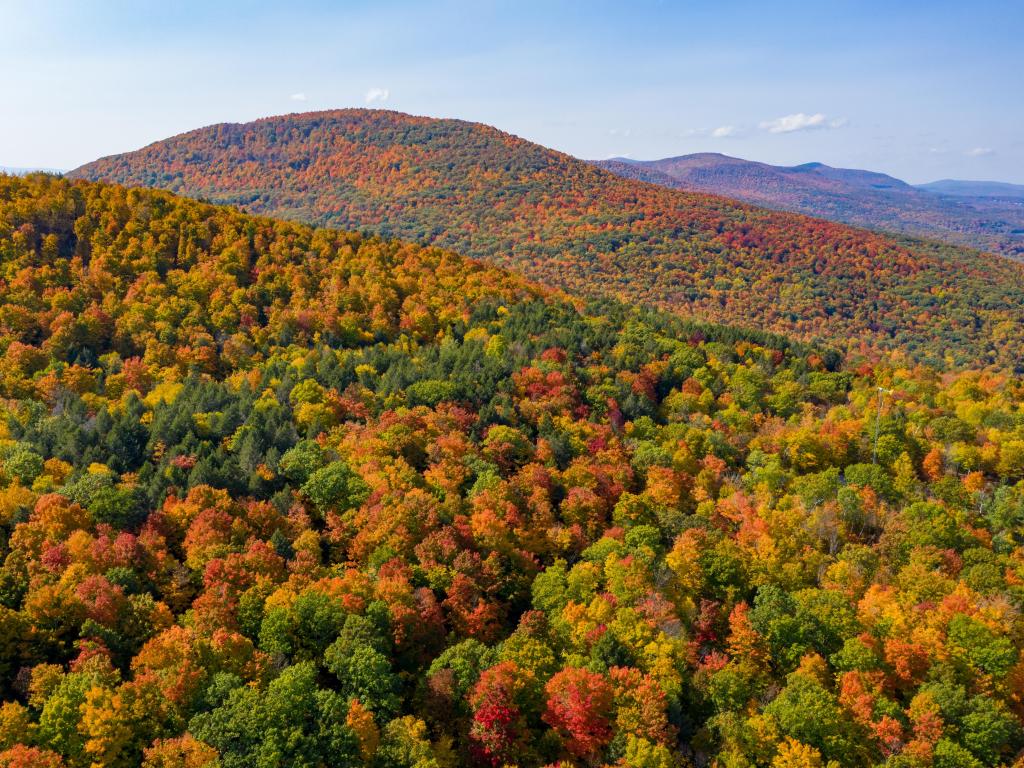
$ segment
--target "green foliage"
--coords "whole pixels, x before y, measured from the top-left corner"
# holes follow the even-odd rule
[[[354,735],[345,723],[347,705],[337,693],[317,687],[315,665],[302,663],[287,668],[263,690],[247,686],[235,687],[221,705],[207,713],[197,715],[189,725],[189,732],[219,750],[223,768],[268,768],[272,766],[295,768],[313,768],[327,764],[351,764],[357,760],[357,745]]]
[[[318,591],[307,591],[297,596],[292,604],[286,607],[275,607],[265,612],[259,632],[259,643],[261,648],[269,653],[283,656],[296,661],[316,660],[322,657],[325,651],[345,625],[347,616],[341,604],[330,596]]]
[[[785,689],[765,708],[765,713],[775,719],[784,733],[819,750],[824,758],[850,764],[856,762],[861,749],[860,735],[843,716],[835,696],[812,679],[802,673],[794,673],[789,676]]]
[[[290,481],[298,486],[304,485],[309,479],[311,474],[323,468],[324,460],[322,449],[312,440],[303,440],[285,451],[279,461],[279,467],[283,475]]]
[[[358,505],[368,492],[365,485],[344,461],[336,461],[310,473],[308,480],[302,486],[302,491],[321,512],[330,509],[346,510]]]
[[[23,444],[17,444],[6,452],[6,456],[3,460],[3,470],[7,476],[20,482],[25,485],[30,485],[42,472],[44,463],[43,458],[28,446]]]

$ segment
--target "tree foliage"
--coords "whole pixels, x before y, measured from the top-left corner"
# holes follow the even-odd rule
[[[412,766],[498,765],[739,766],[1010,766],[1023,746],[1024,484],[1017,471],[1017,445],[1024,437],[1024,387],[1018,377],[997,371],[941,372],[892,360],[850,365],[818,348],[766,334],[697,323],[612,302],[580,303],[444,251],[252,217],[163,193],[36,177],[0,180],[0,766]]]

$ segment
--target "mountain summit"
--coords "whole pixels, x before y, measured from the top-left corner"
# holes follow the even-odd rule
[[[267,118],[246,124],[221,124],[186,133],[133,152],[96,161],[73,172],[71,176],[166,189],[240,207],[248,211],[431,243],[515,268],[533,279],[581,293],[613,295],[695,316],[789,334],[805,340],[825,340],[848,349],[901,349],[913,359],[958,363],[1018,364],[1024,342],[1024,268],[974,252],[936,244],[907,241],[799,215],[755,208],[725,198],[667,188],[617,176],[595,166],[484,125],[376,110],[350,109]]]

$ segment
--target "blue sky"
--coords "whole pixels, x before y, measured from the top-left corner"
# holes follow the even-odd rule
[[[68,168],[203,125],[297,111],[367,105],[421,114],[478,120],[584,158],[623,155],[643,159],[710,150],[784,165],[812,161],[885,171],[916,183],[946,177],[1024,182],[1024,7],[1020,0],[886,0],[622,2],[315,2],[150,2],[146,0],[0,0],[0,72],[5,73],[0,108],[0,165]]]

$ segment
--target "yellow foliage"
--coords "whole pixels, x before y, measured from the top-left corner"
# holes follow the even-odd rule
[[[827,664],[823,658],[817,653],[807,653],[801,659],[797,671],[823,685],[827,685],[829,676],[829,669]]]
[[[153,388],[143,399],[144,404],[152,409],[160,404],[169,404],[174,402],[184,385],[178,382],[161,382],[153,387]]]
[[[72,465],[67,462],[57,458],[49,458],[44,463],[44,473],[50,477],[56,485],[63,484],[66,479],[71,473],[73,469]]]
[[[37,709],[41,709],[45,702],[60,683],[64,675],[63,668],[56,664],[39,664],[32,668],[30,677],[28,702],[31,706]]]
[[[819,751],[788,736],[785,741],[780,745],[778,753],[772,762],[772,768],[822,768],[822,759]]]
[[[680,643],[670,638],[663,633],[659,633],[658,639],[646,646],[643,650],[643,657],[640,666],[655,678],[667,694],[674,695],[680,692],[682,688],[682,677],[681,670],[685,668],[685,650]]]
[[[27,708],[16,702],[4,702],[0,707],[0,751],[4,750],[17,743],[32,743],[35,727],[31,720]]]
[[[351,728],[359,743],[360,754],[365,761],[369,762],[375,753],[380,742],[380,733],[375,723],[373,713],[364,707],[358,700],[354,699],[351,703],[346,720],[346,725]]]
[[[85,738],[84,751],[93,759],[92,768],[101,768],[115,764],[119,753],[129,744],[132,737],[132,729],[123,712],[120,697],[108,689],[95,685],[86,692],[86,699],[81,708],[81,720],[78,728]]]
[[[38,495],[31,490],[16,483],[0,491],[0,525],[9,525],[11,521],[18,513],[31,509],[35,504]]]
[[[177,738],[155,740],[153,745],[145,750],[141,768],[219,768],[220,764],[218,752],[214,748],[196,739],[191,734],[187,734]]]
[[[623,768],[680,768],[685,764],[681,755],[664,746],[631,735],[626,738],[625,752],[617,764]]]

